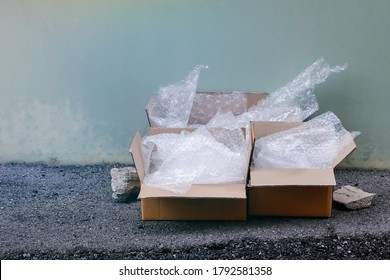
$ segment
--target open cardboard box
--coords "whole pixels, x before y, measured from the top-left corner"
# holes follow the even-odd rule
[[[257,216],[288,216],[311,217],[330,217],[332,213],[332,201],[333,189],[336,184],[334,173],[334,167],[338,164],[356,148],[356,144],[353,141],[341,151],[333,164],[333,168],[322,169],[257,168],[253,166],[250,167],[250,185],[248,189],[248,215]],[[256,139],[281,131],[296,127],[302,124],[301,122],[251,122],[252,145]]]
[[[246,192],[247,178],[242,182],[238,184],[194,184],[185,194],[180,194],[147,185],[142,182],[145,176],[144,164],[141,147],[141,134],[137,132],[130,147],[130,151],[141,182],[141,188],[139,196],[141,200],[142,220],[224,220],[245,221],[247,216],[247,199]],[[179,133],[183,130],[191,131],[195,129],[188,128],[186,129],[174,128],[149,128],[147,134],[152,135],[164,133]],[[247,166],[249,166],[249,161],[251,150],[251,141],[248,141],[248,159]]]
[[[240,98],[240,95],[235,93],[207,92],[196,92],[193,102],[188,124],[191,125],[196,124],[203,125],[208,123],[213,116],[219,112],[223,113],[227,112],[231,112],[235,115],[239,115],[247,111],[249,107],[256,105],[260,99],[261,100],[267,97],[268,93],[244,93],[245,98]],[[156,123],[153,121],[153,117],[159,115],[159,110],[157,104],[157,99],[155,94],[149,101],[145,109],[150,127],[157,127]]]

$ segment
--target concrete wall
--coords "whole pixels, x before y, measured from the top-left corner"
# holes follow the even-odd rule
[[[390,168],[390,125],[388,109],[390,102],[390,16],[390,0],[296,0],[292,1],[276,0],[213,0],[182,1],[174,0],[57,0],[0,0],[0,161],[43,161],[51,163],[76,164],[107,162],[131,162],[128,152],[129,144],[136,130],[145,131],[146,125],[144,107],[150,97],[159,87],[181,79],[198,63],[209,64],[209,69],[202,72],[198,90],[273,91],[288,82],[322,55],[331,65],[349,63],[347,71],[332,76],[315,90],[323,113],[330,109],[338,115],[347,129],[362,131],[357,140],[358,148],[343,166]]]

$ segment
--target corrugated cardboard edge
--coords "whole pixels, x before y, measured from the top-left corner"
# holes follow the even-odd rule
[[[268,93],[260,92],[247,92],[249,93],[245,93],[245,94],[247,98],[248,109],[253,106],[259,104],[257,103],[261,100],[264,100],[269,95]]]
[[[142,138],[140,133],[137,131],[130,147],[129,151],[131,155],[141,183],[142,183],[145,176],[145,172],[143,159],[141,147]]]
[[[196,184],[192,185],[190,189],[186,192],[181,194],[147,185],[143,183],[139,197],[142,198],[150,198],[165,197],[188,198],[232,198],[245,199],[246,195],[245,184],[243,183],[241,184]]]
[[[197,129],[195,128],[167,128],[150,127],[147,131],[147,135],[151,136],[152,135],[157,135],[163,133],[173,133],[178,134],[182,132],[183,131],[187,131],[191,132]]]
[[[148,122],[150,127],[154,127],[158,126],[151,120],[150,116],[151,112],[150,113],[151,108],[155,107],[156,109],[157,100],[157,96],[155,95],[153,95],[150,99],[145,108],[145,110]]]

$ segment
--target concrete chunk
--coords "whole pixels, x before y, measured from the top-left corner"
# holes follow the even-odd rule
[[[111,185],[113,193],[112,196],[116,201],[121,202],[126,201],[130,196],[134,196],[138,195],[140,188],[140,183],[138,175],[134,167],[125,167],[123,168],[112,168],[110,172],[111,176]]]
[[[347,186],[343,186],[342,188],[335,191],[334,191],[333,195],[333,199],[334,201],[343,205],[348,209],[353,210],[369,207],[370,206],[373,199],[376,194],[374,193],[368,193],[358,188],[348,185]]]

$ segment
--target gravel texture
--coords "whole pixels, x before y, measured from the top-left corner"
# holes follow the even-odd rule
[[[390,171],[376,170],[336,170],[337,188],[343,185],[357,186],[365,191],[377,193],[370,208],[353,211],[352,212],[334,204],[332,217],[328,219],[318,218],[279,218],[273,217],[249,218],[247,222],[141,221],[140,203],[135,197],[125,203],[115,202],[112,198],[110,169],[124,165],[64,166],[49,166],[42,164],[0,164],[0,259],[390,259]]]

